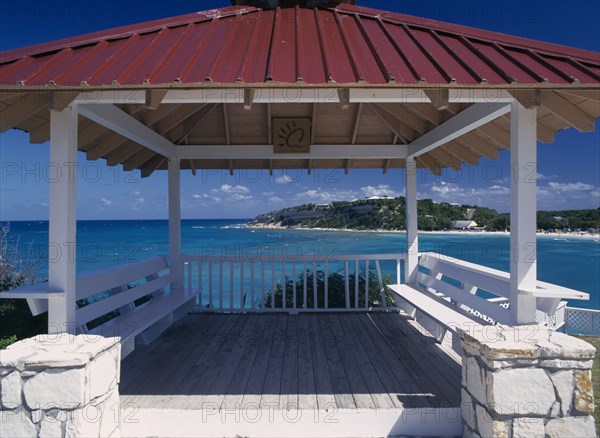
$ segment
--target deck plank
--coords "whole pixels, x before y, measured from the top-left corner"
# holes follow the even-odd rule
[[[311,344],[311,350],[314,361],[313,366],[315,378],[316,395],[319,409],[331,409],[337,407],[327,361],[325,351],[317,321],[319,315],[311,314],[307,316],[309,324],[309,333]]]
[[[222,315],[223,323],[218,331],[211,333],[212,339],[207,336],[208,344],[201,343],[176,371],[173,377],[173,382],[170,386],[175,388],[171,393],[168,403],[169,407],[178,408],[183,408],[196,385],[203,377],[208,368],[211,360],[215,355],[230,332],[235,326],[238,320],[239,315],[234,314],[230,315]]]
[[[416,329],[401,321],[401,317],[394,315],[373,315],[372,317],[386,335],[392,337],[391,341],[405,355],[413,370],[417,369],[425,377],[419,385],[434,394],[441,394],[437,398],[436,404],[440,406],[455,406],[456,402],[460,403],[460,374],[456,374],[456,369],[461,369],[455,362],[451,368],[443,356],[449,357],[440,351],[433,338],[425,339]],[[401,334],[403,330],[404,336],[395,335],[396,331]],[[451,394],[455,394],[457,398],[453,398]]]
[[[221,371],[226,368],[229,373],[228,359],[232,354],[236,356],[239,354],[239,345],[245,345],[247,338],[247,327],[251,327],[253,321],[251,317],[245,314],[240,314],[234,326],[223,340],[216,353],[211,357],[207,357],[206,362],[202,361],[197,362],[196,366],[206,367],[206,371],[191,391],[184,404],[184,409],[202,409],[204,402],[214,405],[219,403],[223,396],[226,388],[220,392],[215,393],[213,389],[213,385],[220,389],[222,383],[218,378]]]
[[[354,330],[348,322],[346,315],[339,315],[333,325],[334,329],[343,334],[347,344],[348,349],[354,357],[355,367],[360,374],[364,381],[366,386],[366,392],[370,394],[373,401],[377,409],[388,409],[396,407],[384,385],[372,365],[360,341],[354,334]]]
[[[280,394],[280,405],[282,409],[291,410],[298,410],[298,315],[289,315],[287,319],[287,330],[286,334],[284,354],[282,376]]]
[[[260,404],[261,408],[266,409],[280,408],[279,405],[284,356],[285,344],[287,333],[287,315],[281,314],[278,318],[277,326],[273,334],[273,342],[269,359],[267,371],[264,382]]]
[[[188,314],[176,323],[151,345],[136,349],[124,362],[121,380],[121,403],[134,402],[139,407],[182,409],[198,409],[208,402],[224,409],[294,409],[296,405],[303,409],[356,409],[424,408],[444,406],[458,406],[460,402],[460,365],[446,354],[434,340],[421,335],[404,316],[393,313],[331,313],[290,315],[284,314]]]
[[[301,313],[298,317],[298,404],[300,409],[316,409],[318,405],[316,390],[315,374],[314,370],[309,328],[309,316]]]
[[[246,345],[243,353],[238,363],[234,374],[229,383],[224,399],[223,408],[229,410],[242,408],[242,404],[254,362],[259,350],[259,345],[263,342],[265,338],[270,336],[272,332],[266,331],[268,319],[262,316],[255,315],[257,318],[254,327]]]
[[[389,382],[387,386],[390,390],[389,394],[395,402],[399,401],[402,406],[409,408],[432,407],[427,397],[422,396],[412,396],[415,394],[422,394],[422,390],[410,376],[413,373],[408,369],[403,361],[395,355],[387,343],[383,342],[381,335],[376,329],[368,317],[363,318],[357,317],[354,322],[355,330],[372,362],[373,366],[382,373],[382,381]]]
[[[322,337],[325,354],[329,368],[330,375],[337,407],[341,409],[356,409],[357,406],[352,393],[335,341],[331,333],[331,327],[327,317],[318,318],[318,323]]]
[[[264,331],[265,336],[259,346],[250,373],[242,401],[242,405],[246,409],[259,409],[260,402],[268,367],[274,336],[278,321],[278,315],[272,314],[265,314],[260,316],[265,319],[266,323]]]

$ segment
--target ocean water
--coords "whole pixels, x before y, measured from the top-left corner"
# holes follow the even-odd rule
[[[229,254],[245,256],[268,255],[294,257],[298,255],[332,256],[338,254],[388,254],[401,253],[405,250],[404,233],[385,233],[255,229],[246,228],[247,220],[183,220],[182,225],[182,250],[184,254],[207,255]],[[94,271],[125,263],[143,260],[151,256],[168,254],[168,224],[166,220],[133,220],[129,221],[79,221],[77,227],[77,273]],[[572,306],[599,309],[600,305],[600,240],[539,236],[538,241],[538,279],[589,293],[591,300],[570,302]],[[420,237],[420,250],[432,251],[505,271],[509,271],[510,246],[508,236],[481,233],[476,235],[422,233]],[[15,248],[17,258],[30,262],[30,269],[35,270],[39,280],[47,277],[48,258],[67,255],[67,250],[56,245],[48,245],[48,223],[44,221],[10,222],[9,247]]]

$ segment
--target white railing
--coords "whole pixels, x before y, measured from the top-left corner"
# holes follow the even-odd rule
[[[587,309],[583,308],[566,307],[566,313],[565,318],[564,331],[569,334],[576,334],[596,336],[600,336],[600,310]]]
[[[404,255],[396,254],[373,255],[338,255],[319,258],[313,256],[279,257],[202,256],[190,255],[181,256],[184,267],[184,283],[187,294],[197,294],[197,303],[200,309],[207,311],[235,312],[244,311],[260,312],[345,311],[389,310],[395,308],[394,301],[385,287],[387,275],[391,277],[387,282],[399,281],[401,266]]]

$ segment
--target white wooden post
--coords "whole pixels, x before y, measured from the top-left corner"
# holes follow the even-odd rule
[[[60,112],[54,110],[50,110],[50,163],[48,169],[48,178],[50,182],[49,193],[49,247],[48,286],[49,290],[65,291],[62,297],[48,299],[48,332],[52,334],[57,333],[75,333],[76,329],[76,196],[77,156],[77,136],[78,114],[76,104],[72,104]]]
[[[406,195],[405,199],[406,205],[406,243],[407,253],[405,263],[405,282],[408,284],[415,283],[418,267],[418,233],[417,210],[417,176],[415,159],[412,157],[406,158]]]
[[[168,161],[168,196],[169,218],[169,253],[170,267],[173,280],[172,288],[179,293],[181,288],[183,288],[183,267],[181,263],[181,220],[180,197],[180,159],[171,157]]]
[[[536,298],[520,294],[518,290],[535,291],[537,286],[537,265],[536,222],[537,203],[536,178],[537,171],[536,154],[536,139],[537,117],[535,108],[527,109],[515,101],[511,106],[511,181],[510,240],[511,250],[510,267],[511,311],[515,325],[535,323],[536,309]]]

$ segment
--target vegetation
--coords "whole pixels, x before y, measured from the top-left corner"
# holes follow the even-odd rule
[[[367,230],[404,230],[406,221],[405,212],[405,199],[401,197],[392,199],[367,199],[350,202],[335,202],[329,205],[308,204],[284,209],[257,216],[253,221],[253,225],[271,225],[287,227],[321,228]],[[489,231],[504,231],[510,229],[510,218],[508,213],[500,213],[490,208],[434,202],[429,198],[417,202],[419,229],[426,231],[452,229],[452,221],[473,219],[482,229]],[[538,229],[547,230],[587,230],[600,228],[600,208],[593,210],[577,210],[538,212]]]
[[[25,300],[1,299],[0,304],[0,350],[19,340],[46,332],[47,328],[47,313],[33,317]],[[30,284],[35,281],[34,268],[28,261],[23,261],[18,258],[15,248],[8,243],[8,235],[9,229],[8,225],[2,225],[0,229],[0,292]]]
[[[392,305],[394,301],[392,293],[384,286],[392,282],[388,274],[383,280],[381,285],[375,272],[370,272],[368,278],[368,307],[383,307],[382,298],[382,289],[384,290],[383,297],[388,305]],[[328,296],[328,308],[346,308],[345,277],[342,271],[332,272],[327,276]],[[269,308],[273,305],[273,299],[276,308],[282,308],[284,294],[281,283],[276,285],[274,290],[268,291],[265,296],[264,307]],[[325,273],[321,270],[317,270],[316,274],[317,280],[317,308],[325,308]],[[314,284],[312,271],[307,271],[306,281],[307,295],[307,308],[314,308]],[[287,308],[294,308],[293,291],[294,283],[293,278],[285,277],[285,300]],[[296,280],[296,308],[302,308],[304,297],[304,278],[302,273]],[[363,307],[365,303],[365,286],[366,276],[364,270],[359,273],[359,307]],[[350,298],[350,306],[353,307],[355,302],[355,277],[352,273],[349,278]]]

